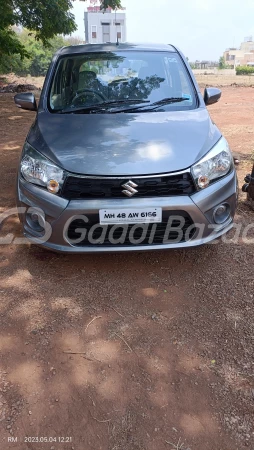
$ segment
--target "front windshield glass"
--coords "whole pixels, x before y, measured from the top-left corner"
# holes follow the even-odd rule
[[[180,98],[182,102],[163,104],[158,110],[186,110],[196,108],[196,94],[187,70],[178,54],[170,52],[134,51],[120,51],[118,52],[89,52],[79,55],[68,55],[60,58],[51,86],[48,102],[50,112],[58,112],[69,108],[73,110],[83,108],[108,104],[115,108],[118,104],[125,108],[130,106],[144,103],[143,107],[166,98]]]

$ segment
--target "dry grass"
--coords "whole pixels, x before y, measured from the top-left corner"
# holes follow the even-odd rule
[[[238,76],[234,75],[214,74],[210,74],[206,75],[202,74],[196,74],[195,77],[197,81],[201,87],[209,85],[212,86],[232,86],[230,85],[248,86],[246,87],[253,86],[254,88],[254,77],[252,76]]]
[[[184,447],[184,442],[181,442],[181,438],[180,437],[176,445],[168,441],[164,441],[168,444],[171,445],[171,448],[177,450],[185,450],[184,448],[183,445]],[[190,450],[191,449],[186,449],[186,450]]]

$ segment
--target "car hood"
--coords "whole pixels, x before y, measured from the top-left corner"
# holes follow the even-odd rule
[[[53,114],[43,111],[39,113],[28,137],[29,143],[47,157],[67,171],[79,174],[114,176],[157,174],[184,170],[192,165],[211,149],[221,136],[217,128],[212,122],[206,108],[200,108],[195,110],[166,112],[106,114]]]

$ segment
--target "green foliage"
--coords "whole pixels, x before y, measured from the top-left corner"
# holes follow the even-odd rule
[[[27,56],[24,48],[20,42],[16,34],[11,27],[15,25],[15,22],[12,5],[10,0],[0,1],[0,63],[4,55],[18,54],[22,57]]]
[[[73,0],[1,0],[0,5],[0,65],[6,64],[3,60],[5,55],[18,54],[23,58],[27,55],[25,47],[20,42],[11,27],[15,26],[21,26],[29,30],[34,32],[34,37],[36,41],[41,40],[45,48],[50,46],[50,40],[59,34],[68,35],[74,32],[77,28],[74,16],[71,12]],[[121,0],[101,0],[101,5],[102,9],[110,6],[114,8],[121,6]]]
[[[19,54],[22,59],[26,56],[28,56],[28,55],[25,48],[24,47],[21,43],[16,33],[10,28],[11,29],[8,28],[0,30],[0,65],[2,61],[3,62],[6,55],[12,55]]]
[[[222,69],[226,69],[227,67],[226,62],[225,64],[225,60],[223,56],[222,55],[219,59],[219,64],[218,68],[222,70]]]
[[[72,0],[45,0],[41,1],[29,0],[3,0],[0,5],[0,64],[6,64],[3,60],[6,55],[18,54],[23,58],[28,55],[24,45],[18,39],[16,34],[11,27],[15,25],[20,25],[34,31],[34,36],[36,40],[41,40],[45,46],[49,46],[49,40],[58,34],[69,34],[76,30],[76,26],[73,15],[69,12],[72,6]]]
[[[236,69],[236,75],[250,75],[254,74],[254,66],[237,66]]]
[[[229,69],[233,66],[227,65],[223,56],[221,56],[219,60],[219,64],[218,69],[220,70],[225,69]],[[232,63],[234,64],[233,61]]]
[[[77,36],[70,36],[67,38],[65,38],[65,45],[78,45],[84,43],[84,38],[82,39],[81,37]]]
[[[18,54],[6,56],[0,63],[0,73],[6,73],[13,72],[17,75],[24,76],[29,74],[32,76],[44,76],[46,73],[53,55],[58,49],[66,45],[69,45],[69,41],[60,36],[56,36],[48,41],[48,45],[45,47],[41,41],[35,40],[33,35],[27,30],[23,30],[18,36],[20,44],[24,47],[25,51],[29,56],[29,58],[26,57],[22,58]]]
[[[113,9],[117,9],[121,8],[121,0],[101,0],[101,9],[108,9],[106,8],[111,7]]]

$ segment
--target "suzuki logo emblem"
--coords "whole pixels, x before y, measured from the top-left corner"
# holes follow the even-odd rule
[[[137,189],[138,185],[131,181],[129,181],[123,185],[121,186],[125,189],[121,192],[123,193],[127,196],[130,197],[134,196],[134,195],[139,192],[135,189],[136,187]]]

